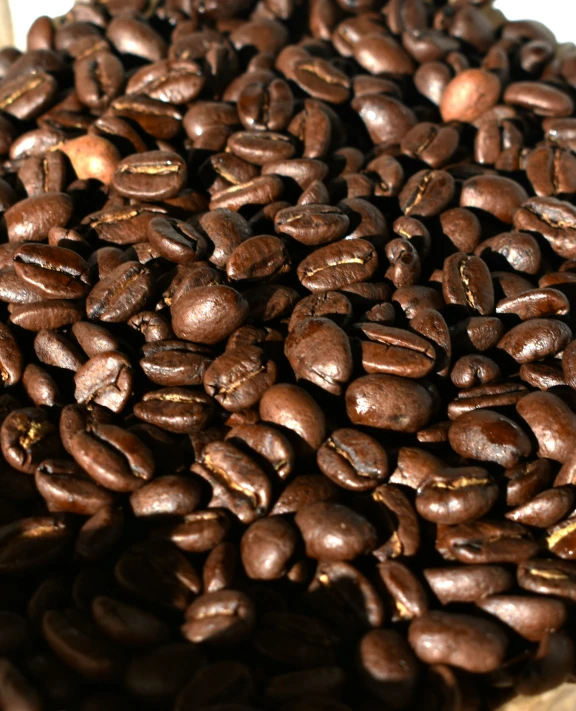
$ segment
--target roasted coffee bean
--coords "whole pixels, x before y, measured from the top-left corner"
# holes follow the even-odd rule
[[[156,217],[149,222],[146,229],[150,243],[159,253],[163,257],[178,264],[184,264],[197,261],[203,258],[208,250],[208,245],[205,239],[190,225],[179,220],[163,217]]]
[[[566,324],[558,320],[550,319],[533,318],[514,327],[500,340],[498,347],[504,349],[517,363],[529,363],[555,355],[566,347],[572,338],[572,331]]]
[[[308,380],[333,394],[338,395],[342,392],[342,387],[352,377],[352,357],[349,340],[345,333],[331,319],[313,317],[303,319],[296,324],[288,336],[285,343],[285,354],[297,378]]]
[[[120,675],[122,668],[122,656],[115,646],[103,636],[98,627],[80,612],[73,609],[53,610],[46,612],[42,621],[42,633],[47,643],[62,661],[88,680],[103,682],[111,681]]]
[[[393,708],[400,708],[409,704],[416,690],[418,674],[418,662],[406,641],[396,630],[379,629],[370,631],[361,638],[358,654],[358,667],[363,678],[376,697]]]
[[[430,217],[441,213],[453,199],[455,190],[454,180],[449,173],[439,170],[424,170],[415,174],[407,181],[399,195],[400,207],[405,215],[412,216]]]
[[[551,630],[556,630],[562,626],[566,618],[566,608],[563,602],[535,596],[530,597],[515,595],[491,595],[476,603],[481,609],[497,618],[523,637],[531,641],[539,641]]]
[[[508,522],[494,522],[485,520],[451,526],[438,526],[437,549],[446,560],[455,560],[468,563],[501,563],[518,562],[536,554],[539,548],[526,528],[519,524]]]
[[[101,596],[93,599],[92,606],[92,612],[94,620],[104,634],[115,642],[127,647],[139,647],[160,644],[166,641],[170,635],[170,630],[164,622],[150,613],[135,606],[129,605],[110,597]]]
[[[60,192],[46,192],[22,200],[11,207],[4,213],[4,217],[9,240],[15,242],[29,241],[34,242],[42,242],[47,236],[50,229],[54,227],[65,227],[72,216],[72,200],[68,194]],[[33,220],[29,219],[31,215],[35,216]]]
[[[506,635],[499,626],[492,622],[468,615],[449,613],[441,611],[433,611],[412,621],[409,630],[409,641],[417,656],[427,664],[441,664],[446,663],[473,673],[485,673],[497,669],[503,662],[506,652],[508,641]]]
[[[186,621],[182,628],[183,635],[192,642],[197,643],[201,642],[217,645],[231,644],[240,641],[250,634],[255,622],[255,610],[249,597],[240,591],[227,590],[217,592],[207,593],[197,599],[186,611]]]
[[[75,398],[78,403],[84,405],[98,404],[115,412],[121,412],[132,394],[133,380],[133,370],[130,361],[124,354],[114,351],[105,351],[94,356],[78,369],[74,377],[75,387]]]
[[[90,284],[87,265],[81,257],[74,252],[63,248],[39,244],[31,244],[20,247],[14,255],[14,267],[16,274],[28,284],[44,298],[53,299],[81,299],[86,294]]]
[[[204,386],[208,394],[215,398],[225,409],[233,412],[242,410],[255,405],[267,389],[275,383],[277,370],[274,361],[267,359],[263,350],[254,346],[228,350],[214,361],[206,370],[204,377]]]
[[[38,465],[45,459],[56,457],[60,452],[60,446],[55,428],[44,410],[33,407],[13,410],[3,421],[0,431],[0,440],[2,453],[6,462],[16,470],[33,475]]]
[[[547,116],[559,118],[571,115],[575,106],[569,95],[559,89],[543,83],[524,81],[510,83],[504,93],[504,102],[530,109],[538,116]]]
[[[286,479],[292,471],[295,457],[293,448],[286,436],[278,429],[259,423],[254,425],[242,424],[235,427],[226,435],[226,439],[230,439],[243,447],[248,447],[267,462],[281,479]]]
[[[388,459],[385,450],[376,440],[358,430],[350,429],[341,429],[332,433],[317,453],[318,466],[327,477],[343,488],[354,491],[368,491],[374,488],[385,479],[388,473]]]
[[[71,462],[50,459],[46,459],[36,469],[35,480],[38,490],[46,502],[48,510],[52,512],[65,511],[72,513],[89,516],[95,514],[101,507],[110,505],[113,501],[112,497],[107,491],[88,479],[84,478],[80,469]]]
[[[406,378],[380,374],[374,374],[359,378],[351,383],[346,392],[346,406],[349,419],[355,424],[403,432],[414,432],[428,424],[432,415],[434,402],[431,393],[422,385]]]
[[[485,515],[495,503],[498,497],[498,488],[495,482],[484,469],[477,467],[464,467],[453,469],[447,469],[427,477],[416,495],[416,508],[422,517],[433,522],[447,525],[462,523]]]
[[[504,223],[511,224],[515,218],[515,213],[528,198],[526,191],[520,184],[508,178],[497,175],[485,175],[470,178],[463,184],[460,200],[461,207],[474,208],[486,211]]]
[[[249,703],[253,696],[254,683],[250,669],[247,665],[239,662],[221,661],[210,664],[199,669],[180,693],[176,702],[175,711],[189,711],[197,704],[206,705],[213,703]]]
[[[245,321],[248,313],[248,304],[241,294],[227,286],[215,285],[194,288],[185,293],[172,307],[173,328],[178,337],[198,343],[215,344],[228,336]]]
[[[196,430],[201,429],[206,425],[213,413],[214,401],[202,391],[176,387],[169,387],[145,393],[141,401],[134,406],[134,414],[143,421],[170,432],[181,433],[191,433]]]
[[[323,561],[318,564],[315,576],[310,585],[306,594],[306,601],[313,608],[317,610],[321,617],[334,623],[337,627],[347,633],[359,626],[365,628],[381,626],[384,620],[384,610],[381,598],[372,583],[353,566],[344,562],[329,562]]]
[[[480,409],[461,415],[453,423],[449,432],[450,445],[462,456],[483,461],[494,462],[506,467],[516,466],[521,458],[529,456],[532,448],[529,439],[520,427],[510,419],[491,410]]]
[[[198,511],[188,514],[179,522],[168,527],[165,532],[166,537],[170,540],[179,548],[190,553],[202,553],[213,549],[221,543],[226,536],[230,527],[230,517],[226,510],[212,508],[208,510]]]
[[[155,384],[168,387],[178,387],[202,384],[204,376],[211,363],[210,353],[206,348],[184,341],[161,339],[143,345],[142,350],[143,357],[139,363],[146,376]]]
[[[45,566],[61,557],[70,539],[72,532],[66,518],[61,514],[55,514],[21,519],[0,526],[0,570],[3,574],[20,575],[32,572],[39,566]]]
[[[389,597],[394,611],[392,621],[410,620],[425,614],[428,609],[427,595],[421,582],[411,570],[399,561],[390,560],[379,564],[378,573]]]
[[[259,580],[272,580],[281,578],[286,572],[288,566],[295,552],[298,540],[297,532],[291,523],[283,517],[275,516],[254,521],[248,528],[241,539],[241,556],[244,569],[249,578]]]
[[[338,637],[332,630],[331,626],[316,618],[295,612],[273,611],[267,613],[262,617],[255,638],[256,649],[267,658],[281,663],[288,664],[292,668],[314,668],[334,663]]]
[[[381,373],[411,378],[420,378],[429,374],[434,368],[436,357],[434,349],[429,342],[409,331],[383,325],[366,323],[358,325],[359,332],[369,340],[362,340],[361,344],[362,352],[362,366],[367,373]]]
[[[229,442],[212,442],[203,449],[199,465],[194,465],[193,471],[208,481],[212,488],[212,506],[221,506],[230,509],[243,523],[249,523],[266,514],[270,507],[272,493],[270,480],[257,463],[244,454]]]
[[[424,575],[428,583],[443,606],[453,602],[467,603],[480,601],[486,597],[508,591],[513,585],[514,581],[512,576],[505,568],[495,565],[471,565],[456,567],[430,568],[424,570]]]
[[[442,284],[444,298],[447,303],[463,306],[482,315],[489,315],[494,309],[494,295],[493,286],[489,271],[486,265],[481,259],[461,253],[457,253],[448,258],[444,263],[443,280]]]
[[[360,555],[366,554],[372,551],[376,544],[376,532],[372,525],[364,518],[350,509],[339,504],[323,502],[319,502],[307,506],[299,510],[296,516],[296,522],[302,534],[306,547],[307,555],[317,559],[339,561],[352,560]]]
[[[574,559],[576,556],[575,546],[574,546],[576,527],[576,519],[573,515],[558,523],[547,530],[546,545],[551,552],[558,557],[564,559]]]
[[[458,73],[456,77],[449,82],[443,91],[440,106],[442,117],[445,122],[456,121],[471,123],[493,107],[498,101],[501,91],[501,83],[495,74],[479,69],[468,69],[465,71]]]
[[[152,295],[153,285],[152,273],[148,268],[136,262],[129,261],[119,266],[98,282],[89,294],[86,303],[86,310],[89,318],[115,323],[125,321],[142,309]]]
[[[310,447],[315,450],[320,447],[325,438],[326,432],[326,426],[325,415],[320,407],[308,392],[297,386],[289,384],[276,384],[267,390],[261,400],[259,408],[260,416],[263,421],[278,425],[291,431],[298,436]]]
[[[132,492],[154,476],[154,462],[151,452],[135,435],[114,425],[100,424],[92,426],[90,432],[80,431],[73,436],[70,443],[71,453],[77,463],[98,483],[105,488],[122,492]]]
[[[120,194],[133,199],[143,201],[150,201],[161,200],[173,197],[184,187],[187,179],[187,173],[185,163],[178,154],[167,151],[152,151],[131,156],[121,161],[116,168],[113,184]]]
[[[132,493],[130,497],[130,504],[136,517],[173,516],[187,515],[196,509],[200,503],[201,497],[200,487],[196,479],[175,475],[168,475],[163,477],[159,477]]]
[[[290,258],[283,241],[274,236],[264,235],[250,238],[238,245],[227,261],[226,270],[228,277],[232,282],[248,283],[273,279],[290,270]]]
[[[8,387],[14,385],[20,381],[23,373],[23,357],[19,346],[11,331],[3,322],[0,326],[0,373],[4,387]]]
[[[275,227],[277,232],[288,235],[299,242],[309,246],[321,245],[338,240],[346,235],[350,224],[349,218],[338,207],[316,204],[311,204],[294,207],[290,207],[280,210],[274,218]]]
[[[199,594],[201,587],[199,576],[188,560],[170,544],[157,541],[147,541],[134,545],[122,554],[115,566],[115,577],[120,585],[135,595],[156,604],[181,610],[185,610],[194,595]]]
[[[519,230],[538,232],[544,236],[558,255],[571,260],[576,254],[573,248],[571,237],[576,226],[576,214],[573,207],[569,202],[550,197],[536,197],[528,199],[514,215],[514,226]]]

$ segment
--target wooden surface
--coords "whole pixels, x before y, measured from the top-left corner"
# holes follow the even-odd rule
[[[10,8],[8,0],[0,0],[0,47],[8,46],[13,44],[13,32],[12,23],[10,17]]]
[[[541,695],[532,697],[519,697],[501,707],[499,711],[576,711],[576,684],[564,684],[556,689]]]

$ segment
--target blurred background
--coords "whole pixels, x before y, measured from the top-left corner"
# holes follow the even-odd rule
[[[556,35],[559,42],[576,41],[576,28],[572,20],[573,0],[496,0],[495,5],[500,10],[511,20],[524,19],[534,19],[546,24]],[[57,16],[66,13],[73,4],[73,0],[0,0],[0,7],[4,4],[9,5],[12,17],[12,34],[10,31],[10,21],[8,15],[0,13],[0,44],[13,43],[22,50],[25,46],[27,29],[35,18],[41,15]]]

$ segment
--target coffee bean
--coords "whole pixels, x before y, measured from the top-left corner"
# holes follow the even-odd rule
[[[439,170],[424,170],[415,174],[407,181],[399,195],[400,206],[405,215],[414,216],[430,217],[441,213],[453,199],[455,190],[454,181],[449,173]]]
[[[202,391],[176,387],[169,387],[145,393],[142,400],[134,406],[134,414],[143,421],[171,432],[180,433],[190,433],[205,426],[213,413],[213,400]]]
[[[355,491],[367,491],[376,487],[388,475],[388,460],[385,450],[376,440],[358,430],[350,429],[341,429],[332,433],[317,452],[317,459],[318,465],[324,475],[343,488]]]
[[[160,644],[166,641],[170,635],[169,629],[163,621],[148,612],[110,597],[101,596],[93,599],[92,606],[92,613],[95,621],[105,635],[115,642],[124,646],[137,647]]]
[[[560,117],[569,116],[573,112],[574,106],[570,97],[561,90],[543,83],[524,81],[510,83],[504,93],[504,101],[509,104],[531,109],[535,114],[541,116]]]
[[[451,526],[438,526],[437,549],[446,560],[455,560],[468,563],[517,563],[536,554],[539,548],[526,528],[519,524],[508,522],[494,522],[485,520]]]
[[[456,419],[449,430],[449,439],[452,446],[460,455],[483,461],[492,461],[502,465],[510,467],[516,465],[521,457],[529,456],[531,449],[531,444],[524,432],[511,420],[491,410],[477,410],[462,415]]]
[[[245,321],[248,311],[248,305],[245,299],[236,291],[229,286],[212,286],[198,287],[190,290],[172,307],[173,325],[175,332],[178,337],[198,343],[215,344],[228,336]]]
[[[514,226],[519,230],[539,232],[547,239],[554,251],[560,256],[570,259],[574,258],[575,252],[572,247],[571,236],[576,228],[576,214],[571,203],[550,197],[537,197],[526,200],[514,216]]]
[[[564,603],[558,600],[552,600],[537,596],[530,597],[515,595],[491,595],[476,603],[481,609],[497,618],[502,622],[530,641],[539,641],[546,635],[548,630],[555,630],[562,626],[566,617],[566,609]]]
[[[46,502],[49,511],[54,512],[63,511],[83,515],[91,515],[97,512],[100,508],[111,504],[113,500],[110,494],[90,480],[84,478],[80,469],[71,462],[62,461],[51,459],[46,459],[37,467],[35,479],[38,490]]]
[[[204,348],[184,341],[161,339],[144,344],[142,348],[143,357],[140,361],[140,366],[149,380],[159,385],[169,387],[179,387],[191,385],[200,385],[211,362],[209,352]]]
[[[21,379],[23,371],[23,359],[22,354],[17,342],[9,328],[4,324],[0,324],[0,372],[2,379],[3,385],[7,387],[14,385]]]
[[[281,479],[286,479],[292,471],[295,457],[293,448],[286,436],[278,429],[259,423],[254,425],[242,424],[234,427],[225,437],[243,448],[247,447],[265,460]]]
[[[9,240],[15,242],[21,242],[25,241],[40,242],[46,238],[50,229],[54,227],[65,227],[72,216],[72,200],[68,194],[60,192],[46,192],[22,200],[8,209],[4,215]],[[29,219],[32,214],[33,219]]]
[[[352,377],[352,356],[348,336],[330,319],[312,317],[304,319],[297,324],[289,334],[285,344],[285,353],[296,376],[312,382],[331,393],[337,395],[342,392],[342,386]]]
[[[147,201],[160,200],[173,197],[183,188],[187,178],[186,166],[178,154],[167,151],[152,151],[131,156],[121,161],[116,168],[114,177],[113,184],[120,194],[133,199]]]
[[[473,673],[484,673],[495,670],[502,664],[507,648],[507,636],[495,623],[468,615],[434,611],[412,621],[409,630],[409,641],[417,656],[427,664],[446,663]]]
[[[334,664],[338,638],[329,625],[314,617],[298,613],[281,611],[273,611],[265,614],[261,620],[255,639],[256,649],[268,659],[287,664],[292,668],[313,668],[326,665]]]
[[[372,583],[354,567],[348,563],[342,562],[324,562],[318,564],[315,576],[310,585],[306,594],[306,600],[311,607],[317,610],[321,617],[331,622],[348,634],[358,627],[365,628],[381,626],[384,620],[384,610],[381,598]]]
[[[480,601],[488,596],[494,595],[508,591],[513,585],[513,577],[505,568],[495,565],[473,565],[458,567],[429,568],[424,570],[424,577],[443,606],[453,602],[462,602],[466,603]]]
[[[147,541],[134,545],[122,554],[115,566],[115,576],[119,584],[137,597],[141,597],[153,603],[183,611],[190,604],[192,597],[200,592],[200,578],[188,560],[171,545],[157,541]]]
[[[295,552],[298,539],[297,533],[293,526],[285,518],[274,516],[256,521],[250,525],[244,534],[241,541],[241,549],[242,563],[247,576],[252,579],[263,580],[272,580],[281,578],[286,572],[289,563]]]
[[[96,355],[79,368],[74,377],[76,387],[75,394],[76,401],[80,404],[88,404],[95,403],[116,412],[121,412],[132,394],[133,380],[132,366],[128,358],[121,353],[114,351],[107,351]]]
[[[501,91],[501,84],[496,75],[479,69],[469,69],[458,74],[446,87],[442,95],[440,106],[442,117],[445,122],[454,120],[471,123],[494,106],[497,102]]]
[[[255,613],[253,605],[248,596],[239,591],[228,590],[218,592],[207,593],[198,598],[186,611],[186,621],[182,628],[182,632],[186,638],[195,643],[203,642],[215,645],[224,645],[233,643],[243,639],[250,633],[255,621]]]
[[[204,375],[204,386],[208,394],[215,398],[225,409],[233,412],[242,410],[256,404],[267,389],[273,385],[276,379],[276,363],[266,358],[264,351],[254,346],[249,346],[244,348],[230,349],[216,359],[207,369]]]
[[[57,456],[60,452],[60,446],[55,428],[44,410],[32,407],[14,410],[3,420],[0,432],[0,440],[2,453],[7,463],[19,471],[33,475],[37,466],[45,459]]]
[[[267,390],[260,402],[259,410],[261,419],[265,422],[273,423],[293,432],[297,435],[310,447],[315,450],[320,447],[325,438],[326,430],[326,425],[324,413],[314,399],[304,390],[298,386],[287,384],[276,384]]]
[[[191,711],[196,704],[208,705],[213,702],[221,704],[227,702],[236,704],[249,703],[253,695],[254,682],[249,667],[243,663],[227,661],[218,661],[201,668],[195,673],[190,681],[180,693],[176,702],[175,711]]]
[[[190,553],[201,553],[212,550],[218,546],[226,536],[231,525],[230,517],[225,509],[212,508],[207,510],[198,511],[188,514],[179,522],[168,527],[165,532],[166,537],[170,540],[179,548]]]
[[[381,373],[411,378],[419,378],[428,375],[434,368],[436,357],[434,349],[426,340],[408,331],[378,324],[358,324],[359,331],[368,339],[361,342],[362,354],[362,366],[367,373]]]
[[[319,502],[307,506],[299,510],[296,516],[296,522],[301,532],[305,542],[307,555],[317,559],[338,561],[352,560],[357,557],[371,552],[376,544],[376,533],[372,525],[364,518],[350,509],[339,504],[323,502]]]
[[[472,177],[463,184],[460,200],[461,207],[474,208],[486,211],[504,223],[511,224],[515,218],[515,213],[528,198],[526,191],[520,184],[506,177],[493,175]]]
[[[168,475],[163,477],[159,477],[132,493],[130,497],[130,504],[136,517],[146,517],[180,515],[187,515],[199,506],[201,496],[198,482],[194,479],[176,475]]]
[[[19,519],[0,527],[0,569],[4,574],[19,575],[30,573],[40,566],[44,566],[60,558],[72,534],[69,524],[62,514],[56,514]]]
[[[380,629],[367,632],[361,639],[358,654],[358,665],[361,675],[378,699],[394,708],[399,708],[409,704],[416,690],[418,674],[418,662],[406,641],[397,631]]]
[[[77,463],[98,483],[105,488],[122,492],[130,492],[142,486],[144,482],[152,478],[154,471],[154,463],[151,452],[135,435],[114,425],[100,424],[92,427],[90,432],[80,431],[73,436],[70,443],[71,453]]]
[[[380,374],[375,374],[362,377],[352,382],[346,392],[346,405],[348,417],[353,424],[374,427],[402,432],[414,432],[428,424],[433,411],[433,398],[429,391],[422,385],[406,378]]]
[[[416,495],[416,507],[422,518],[443,524],[459,524],[483,516],[491,509],[498,497],[498,487],[485,470],[478,467],[464,467],[442,471],[427,477]]]

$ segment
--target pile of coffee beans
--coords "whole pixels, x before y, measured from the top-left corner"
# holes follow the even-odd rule
[[[536,695],[576,675],[576,320],[576,47],[558,47],[552,34],[536,21],[510,22],[483,0],[210,0],[90,0],[78,3],[64,19],[38,18],[29,30],[27,51],[0,50],[0,653],[0,709],[17,711],[485,711],[518,694]]]

